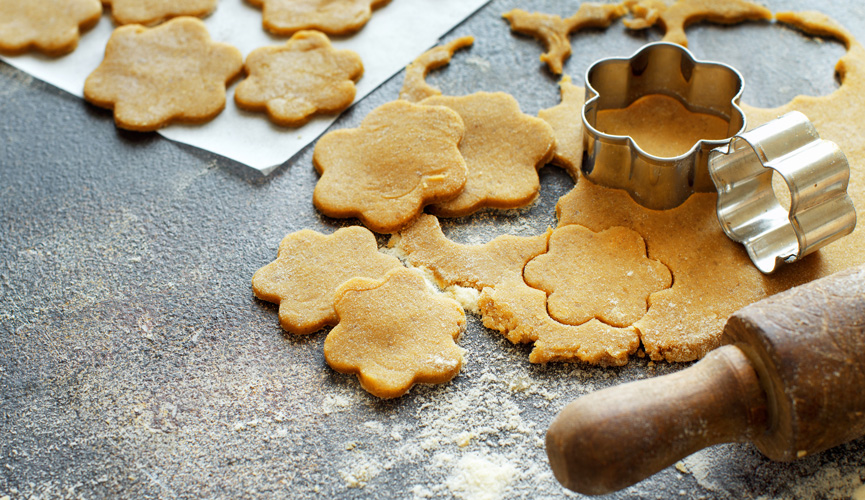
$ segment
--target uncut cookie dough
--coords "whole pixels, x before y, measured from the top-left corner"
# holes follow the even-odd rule
[[[153,131],[172,122],[202,122],[210,120],[221,112],[225,105],[226,84],[240,74],[242,66],[242,56],[238,49],[226,44],[213,42],[203,22],[192,17],[179,17],[152,29],[137,25],[122,26],[114,30],[108,42],[102,63],[87,77],[84,87],[84,98],[93,104],[113,110],[116,125],[120,128],[138,131]]]
[[[102,6],[99,0],[0,0],[0,53],[13,54],[20,54],[32,48],[50,56],[59,56],[73,51],[77,46],[81,31],[88,29],[98,23],[102,10]]]
[[[356,92],[355,83],[363,74],[363,65],[360,57],[354,51],[334,49],[326,35],[315,31],[301,31],[294,34],[285,45],[258,48],[249,54],[244,67],[248,77],[239,84],[235,92],[235,101],[238,107],[252,111],[266,111],[270,120],[282,126],[300,127],[317,113],[334,113],[342,111],[353,102]]]
[[[354,278],[340,286],[335,295],[334,304],[340,322],[327,336],[324,346],[325,359],[334,370],[348,374],[356,374],[363,388],[377,397],[392,398],[403,395],[416,383],[440,384],[451,380],[460,370],[463,360],[463,350],[454,343],[464,328],[466,319],[461,307],[455,301],[433,294],[418,271],[401,268],[391,271],[381,280]]]
[[[555,136],[556,146],[551,163],[565,169],[575,181],[579,179],[583,150],[583,140],[581,114],[585,98],[585,88],[573,84],[570,77],[566,75],[559,82],[561,102],[554,107],[539,111],[538,117],[550,124]]]
[[[555,140],[552,129],[545,121],[522,113],[516,100],[508,94],[500,92],[495,93],[479,92],[466,96],[434,96],[420,102],[425,105],[445,106],[457,112],[463,120],[467,131],[459,145],[459,149],[465,160],[468,171],[466,184],[462,192],[454,199],[433,205],[432,212],[439,216],[456,217],[467,215],[485,207],[505,209],[521,207],[531,203],[537,195],[540,188],[537,170],[545,165],[554,152]]]
[[[425,106],[400,100],[384,104],[368,114],[358,128],[332,131],[323,136],[315,145],[313,156],[314,167],[321,175],[313,194],[314,205],[325,215],[338,218],[357,217],[369,228],[380,233],[394,233],[411,223],[418,216],[425,205],[453,199],[461,192],[466,182],[466,164],[457,147],[465,132],[462,119],[456,112],[441,106]]]
[[[252,280],[253,293],[260,299],[279,304],[279,321],[284,329],[295,334],[308,334],[337,323],[337,316],[333,306],[334,293],[341,284],[354,277],[380,278],[392,269],[402,267],[398,259],[379,252],[374,235],[364,227],[355,226],[341,229],[326,236],[311,230],[303,230],[287,235],[280,244],[277,259],[256,272]]]
[[[246,0],[251,4],[263,9],[263,26],[266,30],[278,35],[290,35],[298,31],[311,29],[321,31],[331,35],[349,35],[359,30],[370,20],[373,9],[386,5],[391,0]]]
[[[217,0],[102,0],[103,4],[110,6],[113,20],[119,25],[132,24],[154,25],[174,17],[185,16],[203,17],[208,15],[217,7]]]

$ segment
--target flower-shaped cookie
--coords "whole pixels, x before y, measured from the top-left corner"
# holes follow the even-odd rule
[[[540,187],[537,171],[552,157],[555,143],[554,134],[549,124],[539,118],[527,115],[520,111],[518,102],[511,95],[501,92],[493,93],[480,92],[465,96],[436,96],[425,99],[421,104],[445,106],[459,113],[466,127],[466,133],[459,145],[459,149],[465,159],[468,172],[467,182],[463,191],[455,199],[433,205],[433,210],[438,216],[455,217],[467,215],[485,207],[508,209],[527,205],[536,197]]]
[[[466,165],[458,147],[464,132],[463,121],[456,112],[441,106],[427,106],[395,100],[378,107],[365,117],[359,128],[333,131],[323,136],[316,144],[313,157],[315,167],[322,175],[315,188],[313,199],[315,206],[329,217],[357,217],[374,232],[395,233],[415,219],[425,205],[448,200],[457,196],[466,184]]]
[[[294,127],[303,126],[315,113],[332,113],[342,111],[353,102],[356,90],[354,84],[363,73],[362,61],[355,52],[347,50],[335,50],[326,35],[315,31],[302,31],[294,34],[285,45],[259,48],[250,53],[245,64],[245,71],[250,76],[238,85],[235,94],[235,101],[239,107],[253,111],[266,111],[271,120],[280,125]]]
[[[597,234],[580,225],[568,225],[555,229],[550,239],[548,253],[538,256],[528,263],[524,270],[524,278],[527,284],[548,293],[547,307],[551,318],[566,324],[578,325],[596,318],[606,324],[617,327],[629,326],[641,318],[648,309],[648,296],[652,293],[671,287],[672,277],[668,268],[661,263],[647,258],[645,243],[638,233],[623,227],[613,227]]]
[[[354,277],[378,278],[384,276],[389,270],[403,266],[398,259],[378,252],[374,235],[364,227],[354,226],[340,229],[331,235],[326,236],[311,230],[303,230],[287,235],[280,244],[277,259],[255,273],[252,280],[253,291],[258,298],[279,304],[279,318],[283,329],[296,334],[307,334],[317,331],[327,325],[336,325],[337,317],[333,305],[334,292],[343,283]]]
[[[102,0],[103,4],[111,6],[112,19],[119,25],[134,24],[153,25],[174,17],[185,16],[203,17],[209,14],[216,8],[217,0]]]
[[[263,28],[277,35],[290,35],[300,30],[313,29],[334,35],[348,35],[361,29],[369,20],[373,9],[386,4],[391,0],[247,0],[253,5],[263,8]]]
[[[22,53],[32,48],[48,55],[57,56],[73,51],[77,46],[81,31],[88,29],[97,23],[103,10],[99,0],[0,0],[0,52],[12,54]]]
[[[334,303],[340,322],[327,336],[324,346],[325,359],[333,369],[342,373],[357,374],[362,387],[374,395],[383,398],[393,398],[403,395],[416,383],[443,383],[452,379],[462,367],[463,351],[454,343],[465,325],[465,314],[455,301],[433,294],[418,271],[403,268],[390,271],[381,281],[365,278],[355,278],[341,285],[335,295]]]
[[[207,121],[221,112],[225,104],[226,84],[240,73],[242,66],[242,55],[236,48],[212,41],[203,22],[195,18],[180,17],[154,28],[146,28],[139,25],[124,26],[116,29],[107,43],[104,61],[86,78],[83,96],[91,103],[114,110],[114,118],[118,127],[138,131],[153,131],[173,121],[192,122]]]

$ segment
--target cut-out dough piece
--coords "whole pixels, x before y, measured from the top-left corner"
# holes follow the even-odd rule
[[[122,26],[114,30],[108,42],[103,61],[85,80],[84,97],[93,104],[114,110],[115,124],[121,128],[139,131],[153,131],[172,122],[202,122],[210,120],[221,112],[225,105],[226,84],[240,73],[242,66],[242,56],[238,49],[226,44],[213,42],[203,22],[196,18],[180,17],[153,28],[146,28],[139,25]]]
[[[320,211],[330,217],[358,217],[368,228],[380,233],[394,233],[411,223],[426,205],[452,199],[460,193],[466,182],[466,164],[457,147],[464,133],[463,121],[456,112],[441,106],[426,106],[399,100],[385,104],[368,113],[359,128],[331,131],[319,139],[314,149],[313,162],[321,176],[314,190],[313,202]]]
[[[465,125],[466,133],[459,145],[459,149],[465,159],[468,172],[464,190],[455,199],[433,205],[432,210],[437,216],[456,217],[467,215],[485,207],[507,209],[525,206],[534,200],[540,188],[537,170],[546,164],[553,152],[555,143],[554,135],[551,127],[541,119],[524,114],[520,111],[518,102],[510,95],[502,92],[492,93],[481,92],[465,96],[435,96],[424,100],[420,104],[445,106],[459,113]]]
[[[651,94],[639,98],[627,107],[622,109],[604,109],[597,112],[596,128],[607,134],[632,137],[638,146],[649,154],[664,157],[674,157],[687,153],[699,140],[722,140],[728,137],[729,122],[718,116],[688,110],[678,99],[659,94]]]
[[[356,92],[355,83],[363,74],[363,63],[354,51],[334,49],[326,35],[315,31],[301,31],[294,34],[285,45],[259,48],[250,53],[245,64],[245,70],[249,76],[239,84],[235,92],[235,101],[239,107],[252,111],[266,111],[272,121],[282,126],[295,127],[301,126],[317,113],[334,113],[342,111],[352,103]]]
[[[520,9],[513,9],[502,16],[508,20],[512,31],[532,36],[542,41],[546,49],[545,53],[540,56],[540,60],[548,65],[550,71],[558,75],[562,73],[564,63],[571,53],[570,33],[586,28],[606,28],[615,20],[626,14],[628,10],[624,4],[612,4],[582,3],[575,14],[563,20],[560,16],[540,13],[529,13]]]
[[[659,0],[643,0],[631,3],[630,8],[635,18],[622,21],[629,29],[644,29],[659,23],[665,32],[664,41],[676,43],[687,47],[688,44],[685,29],[690,24],[704,20],[721,24],[732,24],[750,20],[769,20],[773,17],[770,10],[762,6],[743,0],[679,0],[672,4]]]
[[[528,262],[523,272],[527,285],[547,292],[547,308],[551,317],[557,321],[572,325],[579,325],[594,319],[615,327],[629,327],[646,313],[650,294],[670,287],[672,280],[669,270],[662,263],[647,258],[644,240],[635,231],[622,227],[612,227],[597,234],[578,224],[556,228],[550,238],[548,252]]]
[[[471,46],[475,39],[470,36],[464,36],[433,48],[425,52],[407,66],[399,98],[411,102],[418,102],[428,97],[437,96],[442,94],[439,89],[428,84],[425,79],[430,71],[448,64],[456,50]]]
[[[249,3],[263,9],[262,20],[263,28],[276,35],[291,35],[298,31],[305,30],[317,30],[332,35],[348,35],[359,31],[371,18],[372,10],[387,4],[391,0],[248,0]]]
[[[337,323],[337,316],[333,306],[334,294],[339,285],[354,277],[380,278],[390,270],[403,266],[397,258],[378,252],[375,236],[368,230],[358,225],[341,229],[327,236],[311,230],[303,230],[287,235],[280,244],[277,259],[256,272],[252,280],[253,293],[260,299],[279,304],[279,316],[281,327],[294,334],[308,334]]]
[[[132,24],[154,25],[175,17],[186,16],[204,17],[208,15],[216,8],[217,0],[102,0],[103,4],[110,6],[113,20],[119,25]]]
[[[607,325],[595,319],[577,326],[562,324],[552,319],[547,312],[545,292],[527,286],[521,278],[503,281],[494,288],[485,288],[481,294],[478,305],[482,314],[484,326],[499,331],[513,343],[535,342],[528,360],[533,363],[543,363],[557,361],[580,361],[592,364],[619,366],[627,364],[630,355],[636,352],[640,344],[640,336],[634,327],[618,328]]]
[[[565,75],[559,83],[560,88],[561,102],[554,107],[539,111],[538,116],[550,124],[554,132],[556,145],[552,163],[565,169],[575,181],[579,178],[583,151],[583,138],[581,114],[585,98],[585,88],[573,84],[570,77]]]
[[[403,268],[391,271],[381,281],[367,278],[354,278],[340,286],[335,295],[334,304],[340,322],[327,336],[324,346],[325,359],[334,370],[348,374],[356,374],[363,388],[379,398],[393,398],[403,395],[416,383],[440,384],[450,380],[460,371],[463,360],[463,350],[454,343],[466,324],[465,314],[456,301],[433,294],[418,271]]]
[[[99,21],[102,10],[102,6],[99,0],[0,0],[0,52],[10,54],[21,54],[32,48],[51,56],[58,56],[71,52],[77,47],[81,32],[93,27]]]

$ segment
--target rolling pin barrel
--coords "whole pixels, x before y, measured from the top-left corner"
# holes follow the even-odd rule
[[[787,461],[823,450],[865,435],[865,266],[860,266],[764,299],[733,314],[725,328],[726,345],[708,354],[703,360],[688,369],[662,377],[630,383],[596,392],[573,401],[556,417],[547,432],[547,454],[557,479],[568,488],[585,494],[604,494],[624,488],[707,446],[725,442],[752,441],[768,458]]]

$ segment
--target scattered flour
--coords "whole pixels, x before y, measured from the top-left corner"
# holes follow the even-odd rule
[[[518,470],[504,458],[498,455],[489,455],[485,456],[474,453],[470,453],[462,457],[457,463],[453,473],[446,482],[448,488],[456,497],[471,500],[492,500],[500,498],[506,491],[508,486],[517,476]]]

